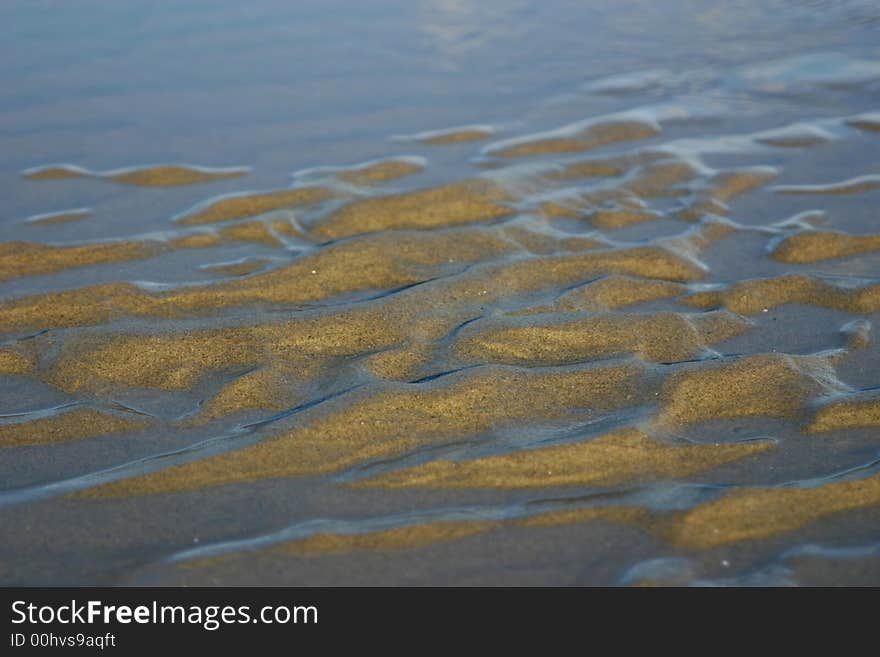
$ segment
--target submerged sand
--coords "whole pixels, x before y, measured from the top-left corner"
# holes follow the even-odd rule
[[[739,158],[731,165],[709,166],[701,139],[666,138],[667,120],[644,113],[607,115],[532,134],[504,134],[481,124],[395,137],[394,143],[426,147],[426,157],[397,156],[299,171],[289,187],[252,190],[246,168],[213,169],[188,165],[141,166],[101,172],[65,164],[25,170],[23,185],[59,185],[66,178],[88,178],[153,189],[241,179],[238,191],[204,199],[167,218],[165,230],[113,239],[57,240],[42,231],[57,223],[93,221],[86,209],[32,216],[26,239],[0,243],[0,283],[28,285],[0,298],[0,379],[33,392],[33,405],[12,396],[0,413],[0,447],[54,485],[19,486],[21,503],[121,515],[120,532],[132,521],[128,509],[173,509],[185,519],[200,502],[212,505],[212,550],[178,544],[180,528],[151,516],[163,565],[221,580],[236,568],[354,568],[370,555],[442,554],[454,564],[488,541],[532,540],[541,559],[560,536],[624,536],[625,554],[669,555],[715,572],[718,550],[736,550],[747,565],[806,540],[862,535],[858,518],[880,507],[876,453],[880,417],[874,325],[880,312],[876,230],[816,211],[863,196],[876,203],[880,179],[874,172],[794,180],[785,167],[844,140],[848,148],[875,148],[879,122],[874,112],[718,137]],[[271,509],[273,524],[225,531],[221,507]],[[161,286],[145,281],[143,272],[173,260],[192,264],[184,278]],[[451,180],[431,179],[431,152],[467,153]],[[589,548],[623,574],[636,557],[617,557],[610,538]],[[779,212],[766,222],[756,207]]]

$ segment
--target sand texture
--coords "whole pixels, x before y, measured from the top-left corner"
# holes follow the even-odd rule
[[[75,164],[25,165],[68,160],[45,146],[11,169],[14,188],[0,259],[0,523],[15,529],[0,550],[0,581],[151,584],[436,583],[770,584],[816,576],[875,559],[880,515],[880,351],[876,334],[880,313],[880,136],[880,119],[864,96],[876,70],[863,60],[835,67],[833,58],[821,66],[781,63],[691,79],[660,69],[604,80],[578,65],[581,82],[570,93],[514,102],[481,117],[414,78],[419,107],[391,109],[391,86],[371,85],[372,104],[351,107],[343,126],[315,111],[292,122],[247,114],[269,88],[248,87],[238,114],[211,133],[211,144],[249,157],[222,159],[204,151],[205,162],[252,162],[250,167],[220,168],[173,164],[91,169]],[[87,162],[114,162],[138,149],[118,145],[98,159],[59,126],[56,139]],[[305,78],[289,92],[333,105],[336,91]],[[438,77],[471,73],[426,50]],[[170,155],[198,148],[179,134]],[[542,89],[560,85],[550,61]],[[829,71],[842,77],[829,82],[809,76]],[[471,48],[470,31],[450,42]],[[339,90],[366,83],[346,76]],[[200,117],[207,107],[193,90]]]

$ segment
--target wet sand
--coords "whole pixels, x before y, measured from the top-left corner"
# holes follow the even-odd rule
[[[343,122],[336,141],[280,170],[230,156],[248,165],[138,164],[138,157],[102,166],[23,158],[12,183],[26,212],[10,217],[0,249],[0,518],[12,531],[0,551],[0,581],[9,584],[537,584],[696,585],[880,584],[880,395],[880,353],[874,328],[880,319],[880,242],[876,212],[880,198],[880,119],[874,109],[880,77],[880,51],[718,64],[712,73],[624,72],[528,98],[525,110],[430,124],[360,136]],[[366,140],[371,155],[352,159]]]

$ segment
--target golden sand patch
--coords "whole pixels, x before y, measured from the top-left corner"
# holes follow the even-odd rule
[[[271,410],[280,411],[297,405],[307,400],[301,388],[302,382],[314,377],[319,367],[319,362],[302,363],[298,368],[278,366],[264,366],[236,378],[226,385],[211,399],[207,401],[195,421],[199,423],[206,422],[225,416],[248,410]]]
[[[740,169],[724,170],[713,175],[699,185],[690,199],[684,203],[683,207],[675,213],[675,217],[687,221],[698,221],[708,215],[727,216],[729,212],[728,203],[738,197],[763,186],[775,179],[778,175],[778,171],[771,167],[761,166]]]
[[[279,435],[252,446],[83,491],[80,496],[91,497],[136,495],[185,490],[245,481],[332,472],[373,459],[403,454],[418,447],[477,435],[499,425],[570,418],[576,413],[583,419],[617,408],[635,405],[644,399],[645,369],[635,362],[599,368],[528,371],[492,366],[458,373],[425,384],[386,384],[374,387],[372,393],[349,393],[331,403],[332,413],[321,409],[301,419],[296,426]]]
[[[80,177],[89,176],[89,171],[78,167],[67,165],[49,165],[47,166],[38,167],[22,172],[22,176],[27,179],[36,181],[43,180],[55,180]]]
[[[535,254],[548,254],[567,251],[576,252],[604,248],[608,248],[609,244],[592,237],[582,236],[561,237],[551,233],[534,230],[522,225],[512,224],[505,224],[502,228],[502,234],[519,244],[526,250]]]
[[[467,127],[463,128],[455,128],[428,132],[413,136],[413,139],[422,143],[436,145],[442,145],[455,144],[486,139],[493,136],[495,133],[494,129],[487,127]]]
[[[678,427],[712,419],[759,416],[776,417],[792,417],[804,411],[810,401],[833,390],[837,380],[832,366],[822,357],[762,354],[714,363],[703,363],[674,372],[665,380],[661,396],[662,406],[654,423],[659,427]]]
[[[282,243],[266,223],[259,221],[249,221],[225,227],[219,233],[221,239],[226,240],[252,242],[274,247],[282,246]]]
[[[163,311],[152,297],[133,285],[125,283],[112,283],[61,292],[30,296],[12,300],[0,305],[2,311],[1,331],[13,331],[25,329],[45,329],[105,323],[117,317],[129,314],[149,314],[161,316]]]
[[[5,375],[21,375],[30,373],[34,366],[33,359],[13,349],[0,347],[0,374]]]
[[[826,143],[832,138],[830,134],[820,128],[806,124],[796,124],[782,128],[761,133],[755,140],[760,143],[783,148],[803,148]]]
[[[90,210],[86,209],[69,210],[35,215],[27,218],[26,222],[30,224],[50,224],[48,225],[68,223],[85,219],[91,216]]]
[[[538,209],[547,217],[562,217],[575,218],[607,210],[622,212],[620,217],[608,216],[606,227],[595,223],[598,227],[619,228],[629,223],[637,223],[636,218],[647,211],[644,198],[686,196],[689,192],[684,184],[698,176],[699,172],[689,163],[660,152],[647,152],[613,158],[606,160],[589,160],[550,170],[543,175],[549,179],[626,174],[621,181],[615,180],[613,185],[606,182],[583,191],[567,192],[541,204]],[[634,214],[629,220],[622,214],[629,210]],[[655,219],[661,217],[658,212],[650,218]]]
[[[204,266],[200,269],[213,273],[229,276],[244,276],[252,274],[265,268],[271,260],[264,258],[250,258],[238,262],[224,263]]]
[[[726,220],[716,217],[706,217],[690,229],[676,235],[659,238],[654,242],[675,252],[685,254],[695,258],[704,250],[714,243],[741,230],[738,226]]]
[[[363,290],[381,290],[416,283],[431,277],[429,267],[458,262],[468,262],[516,250],[515,245],[491,232],[467,231],[436,234],[400,234],[376,235],[330,245],[296,260],[291,265],[252,277],[167,292],[149,293],[127,284],[113,284],[13,300],[1,305],[4,331],[32,328],[52,328],[100,323],[124,314],[170,317],[193,313],[203,314],[223,308],[256,303],[303,303]],[[482,266],[447,282],[439,281],[421,301],[405,295],[400,303],[412,309],[456,301],[484,303],[505,294],[526,293],[558,285],[572,285],[592,276],[614,273],[680,281],[697,280],[704,272],[688,260],[660,247],[647,246],[520,260],[507,264]]]
[[[594,226],[611,230],[663,217],[661,213],[648,210],[642,198],[670,198],[690,196],[683,208],[674,214],[676,218],[693,222],[709,215],[725,216],[729,211],[726,203],[773,180],[779,174],[771,167],[761,166],[720,171],[708,177],[701,177],[701,171],[689,162],[657,152],[640,154],[636,160],[637,164],[618,185],[601,185],[589,190],[571,193],[543,203],[538,207],[543,215],[552,218],[589,218]],[[548,177],[564,175],[567,169],[549,173]]]
[[[846,346],[848,350],[853,351],[866,348],[871,343],[872,337],[872,327],[870,321],[863,319],[858,319],[847,323],[841,327],[840,331],[846,342]]]
[[[327,188],[312,186],[283,190],[240,194],[222,197],[211,202],[197,206],[177,219],[180,225],[189,225],[214,223],[256,216],[273,211],[303,205],[311,205],[330,199],[333,193]]]
[[[101,172],[68,165],[50,165],[27,170],[22,175],[29,180],[51,180],[75,177],[86,177],[103,179],[131,185],[157,187],[182,186],[242,176],[250,172],[246,167],[214,168],[172,164],[137,167]]]
[[[527,260],[500,266],[472,269],[460,276],[436,281],[427,290],[415,289],[389,297],[378,304],[298,320],[253,326],[148,335],[106,333],[84,334],[66,341],[57,357],[42,367],[42,379],[64,390],[97,392],[133,386],[171,390],[191,389],[209,375],[259,368],[263,375],[244,376],[233,381],[205,406],[204,420],[251,408],[280,409],[304,402],[299,387],[335,358],[375,352],[363,365],[382,378],[414,379],[430,359],[434,342],[474,313],[467,306],[558,284],[560,280],[581,279],[591,266],[608,267],[608,260],[617,266],[621,253],[608,253],[597,261],[569,257]],[[174,316],[184,306],[177,296],[175,305],[168,304],[164,295],[152,296],[130,285],[116,284],[17,301],[7,314],[32,323],[96,323],[127,314]],[[409,257],[414,259],[443,257],[442,251],[416,249]],[[186,290],[189,295],[205,294],[205,308],[219,307],[218,300],[205,290]],[[467,254],[467,240],[446,235],[459,256]],[[273,293],[265,284],[256,286],[262,295]],[[483,250],[483,243],[475,242],[474,258]],[[280,292],[302,291],[285,285]],[[403,263],[405,251],[395,259]],[[412,320],[423,316],[421,325]],[[633,255],[624,252],[624,262]],[[642,258],[633,259],[641,268]],[[288,373],[280,375],[282,365]]]
[[[289,237],[294,237],[298,239],[306,240],[307,238],[304,231],[297,225],[295,225],[295,220],[278,219],[270,222],[271,229],[277,234]]]
[[[554,136],[540,136],[529,139],[518,140],[514,143],[489,149],[489,154],[512,158],[559,153],[580,152],[619,142],[632,141],[650,138],[660,134],[660,129],[656,124],[635,120],[609,120],[591,123],[569,134]]]
[[[820,407],[815,416],[812,423],[807,427],[807,431],[814,432],[819,432],[866,427],[880,427],[880,396],[873,392],[849,395],[839,400],[834,400]]]
[[[639,247],[599,250],[585,253],[523,260],[514,264],[495,267],[491,275],[504,278],[506,282],[517,284],[515,289],[538,289],[556,284],[563,285],[575,283],[591,276],[614,274],[637,276],[683,282],[697,280],[703,277],[704,271],[692,262],[664,248],[655,246],[637,246]]]
[[[332,244],[298,258],[288,266],[245,279],[196,288],[186,288],[161,296],[162,305],[188,312],[205,312],[220,308],[261,302],[272,303],[300,303],[332,298],[339,295],[360,291],[385,290],[421,282],[432,277],[435,266],[447,266],[451,262],[465,263],[516,249],[515,245],[491,233],[471,232],[452,232],[439,234],[422,234],[418,233],[373,235]]]
[[[684,280],[702,277],[702,271],[691,262],[660,247],[636,247],[631,249],[611,249],[572,254],[537,257],[530,256],[513,259],[506,263],[475,266],[459,275],[438,280],[401,293],[389,299],[383,310],[389,321],[410,322],[407,318],[424,316],[428,314],[442,318],[444,324],[453,329],[456,324],[482,314],[486,306],[502,300],[507,302],[539,292],[579,284],[592,277],[613,273]],[[453,313],[458,308],[460,314]]]
[[[880,309],[880,285],[867,285],[860,287],[842,287],[818,278],[802,275],[790,275],[763,279],[753,279],[739,282],[725,289],[694,293],[681,299],[680,303],[706,309],[722,305],[734,312],[749,315],[790,303],[821,306],[856,313],[869,313]]]
[[[468,180],[463,182],[405,193],[357,200],[349,203],[320,221],[312,230],[313,234],[322,239],[337,239],[349,236],[386,230],[417,229],[434,229],[472,223],[483,223],[512,214],[514,210],[502,204],[506,197],[502,189],[488,181],[478,180]]]
[[[762,539],[793,531],[832,514],[880,504],[880,474],[865,479],[828,484],[812,488],[746,488],[729,493],[713,501],[682,513],[673,519],[663,533],[675,544],[687,549],[705,549],[740,541]]]
[[[764,186],[778,177],[778,172],[775,168],[766,166],[756,166],[722,171],[710,177],[708,182],[709,194],[712,198],[725,203],[756,189]]]
[[[0,425],[0,447],[14,447],[34,445],[52,444],[144,429],[149,423],[144,420],[135,420],[88,409],[75,408],[44,418]]]
[[[416,379],[425,366],[429,363],[434,352],[434,347],[427,343],[414,340],[400,347],[387,349],[374,354],[366,358],[363,363],[365,368],[375,375],[381,378],[394,381],[403,381]]]
[[[694,222],[699,221],[708,216],[718,216],[723,217],[729,215],[729,207],[724,203],[704,194],[699,194],[683,203],[682,207],[674,212],[674,217],[685,221]]]
[[[47,274],[71,268],[148,258],[160,252],[163,247],[157,242],[110,242],[73,246],[54,246],[32,242],[16,241],[0,244],[0,281],[26,276]]]
[[[880,235],[854,235],[836,231],[805,231],[785,238],[772,250],[772,258],[783,262],[800,264],[818,262],[830,259],[859,255],[876,251],[880,251]]]
[[[126,314],[172,317],[195,313],[203,314],[223,308],[256,303],[305,303],[359,291],[382,290],[418,283],[433,277],[433,267],[472,262],[519,250],[516,245],[497,231],[460,229],[435,233],[395,233],[370,235],[329,245],[296,259],[288,266],[246,278],[164,292],[147,292],[126,284],[105,285],[40,296],[26,297],[1,304],[4,331],[32,328],[54,328],[99,323],[110,317]],[[658,246],[640,246],[519,260],[507,264],[482,266],[449,281],[431,287],[432,293],[423,299],[422,307],[457,300],[484,303],[505,294],[520,293],[581,282],[587,277],[605,274],[621,274],[677,281],[698,280],[705,272],[690,260]],[[148,243],[131,247],[161,251],[162,243]],[[8,261],[17,261],[22,255],[7,244]],[[28,256],[34,267],[46,265],[37,258],[38,248]],[[589,248],[593,242],[580,241],[576,248]],[[103,252],[86,251],[92,260]],[[421,303],[404,296],[406,304]],[[0,264],[5,254],[0,246]],[[106,257],[119,257],[111,251]]]
[[[623,187],[630,195],[639,198],[672,197],[686,195],[688,191],[680,185],[697,177],[700,173],[694,166],[682,160],[672,158],[668,159],[664,158],[644,164],[636,170],[633,176],[627,181]]]
[[[619,273],[677,280],[692,280],[703,276],[703,271],[687,260],[659,247],[637,247],[629,249],[613,249],[544,257],[528,257],[503,264],[477,266],[457,276],[439,280],[409,294],[403,293],[389,299],[384,311],[387,317],[409,323],[409,318],[444,307],[449,309],[470,304],[482,305],[504,298],[582,281],[585,277],[606,273]],[[456,261],[478,258],[487,246],[500,254],[512,249],[511,243],[484,236],[468,246],[467,241],[448,235],[448,246],[454,249]],[[399,251],[393,260],[396,266],[406,265],[411,258],[420,265],[444,260],[445,249],[424,252],[420,249],[414,252]],[[256,282],[253,287],[266,298],[272,291],[259,276],[247,280]],[[351,263],[340,263],[339,275],[351,286]],[[288,296],[307,293],[310,287],[303,282],[300,289],[291,290],[286,286],[281,292]],[[363,244],[355,252],[369,256],[369,252]],[[361,276],[373,272],[367,268],[360,268]],[[172,298],[179,304],[186,292]],[[388,260],[388,253],[381,251],[379,257]],[[224,293],[228,294],[230,283]]]
[[[17,241],[0,244],[0,281],[26,276],[47,274],[74,268],[149,258],[166,252],[170,249],[207,248],[220,245],[225,241],[248,241],[274,246],[281,246],[281,242],[275,234],[276,230],[284,234],[301,236],[289,223],[278,221],[269,226],[259,221],[251,221],[227,227],[218,233],[199,233],[163,241],[145,240],[113,240],[77,245],[52,245],[33,242]]]
[[[775,179],[779,174],[773,167],[758,166],[741,169],[724,170],[716,173],[698,185],[694,193],[675,214],[676,218],[686,221],[699,221],[707,216],[727,216],[729,212],[728,203],[738,197],[763,186]]]
[[[253,334],[246,329],[216,329],[192,334],[182,333],[158,335],[106,334],[101,333],[79,336],[67,343],[63,353],[46,376],[47,381],[66,391],[93,390],[119,385],[157,388],[171,390],[184,390],[193,387],[207,372],[229,370],[258,364]]]
[[[340,180],[357,185],[370,185],[385,182],[418,173],[424,170],[424,165],[411,159],[388,159],[351,168],[340,172],[336,175]]]
[[[657,155],[640,153],[633,155],[629,154],[621,156],[605,157],[596,157],[569,163],[553,168],[545,174],[547,178],[564,180],[576,178],[617,177],[621,176],[638,164],[647,162],[662,156]]]
[[[638,303],[677,296],[687,289],[684,285],[668,281],[637,278],[629,276],[607,276],[587,285],[576,288],[561,295],[557,301],[561,309],[608,310]]]
[[[221,245],[222,241],[216,233],[197,233],[169,240],[169,245],[173,248],[207,248]]]
[[[862,130],[873,132],[880,132],[880,113],[868,113],[861,115],[852,117],[846,120],[847,124]]]
[[[648,301],[663,299],[680,295],[687,289],[683,284],[661,280],[643,279],[626,276],[607,276],[585,286],[578,287],[563,294],[557,299],[557,307],[563,310],[609,310]]]
[[[657,220],[663,216],[656,211],[631,209],[601,209],[593,212],[589,216],[589,221],[594,227],[607,230],[616,230],[640,223]]]
[[[97,332],[82,334],[67,342],[57,359],[46,371],[46,380],[66,391],[93,390],[123,386],[178,390],[191,388],[209,373],[247,369],[270,363],[302,370],[305,376],[312,375],[320,357],[350,356],[390,346],[406,337],[406,328],[384,320],[379,309],[367,309],[340,316],[330,315],[261,324],[183,332],[179,331],[151,334]]]
[[[107,173],[99,175],[117,182],[134,185],[155,187],[182,186],[225,179],[239,177],[248,173],[248,169],[244,168],[213,169],[180,165],[160,165]]]
[[[536,210],[544,217],[552,219],[566,218],[569,219],[582,219],[589,211],[590,203],[584,199],[582,195],[574,197],[569,197],[555,201],[548,201],[541,203]]]
[[[578,286],[562,294],[551,304],[545,304],[510,313],[512,316],[529,315],[552,312],[575,312],[584,311],[601,312],[650,301],[677,297],[686,293],[688,289],[686,285],[663,280],[645,279],[619,275],[609,275],[584,285]]]
[[[625,428],[613,431],[595,439],[551,447],[524,449],[505,454],[466,461],[436,460],[422,465],[357,482],[357,486],[393,488],[416,487],[451,488],[523,488],[573,486],[608,486],[641,481],[688,476],[772,448],[771,442],[755,442],[735,444],[692,444],[675,446],[660,442],[636,429]]]
[[[608,314],[550,320],[493,318],[469,325],[454,346],[454,354],[466,362],[493,362],[529,365],[551,365],[581,361],[631,353],[650,361],[675,362],[697,357],[709,344],[731,338],[749,329],[749,322],[729,313],[685,314],[669,312],[646,314]]]
[[[330,245],[294,260],[290,265],[247,278],[165,292],[147,292],[129,284],[101,285],[58,293],[21,298],[0,304],[3,313],[2,330],[9,331],[27,328],[53,328],[101,323],[123,314],[170,317],[193,313],[206,314],[222,308],[257,303],[304,303],[360,291],[381,290],[417,283],[431,277],[432,267],[447,266],[450,262],[465,263],[515,250],[514,244],[490,232],[472,231],[451,231],[442,233],[403,233],[367,236]]]

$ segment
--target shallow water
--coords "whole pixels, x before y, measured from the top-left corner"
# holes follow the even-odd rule
[[[0,10],[0,197],[0,527],[0,582],[8,584],[650,584],[743,585],[880,584],[880,356],[875,329],[880,316],[880,14],[871,2],[459,2],[230,3],[5,3]]]

